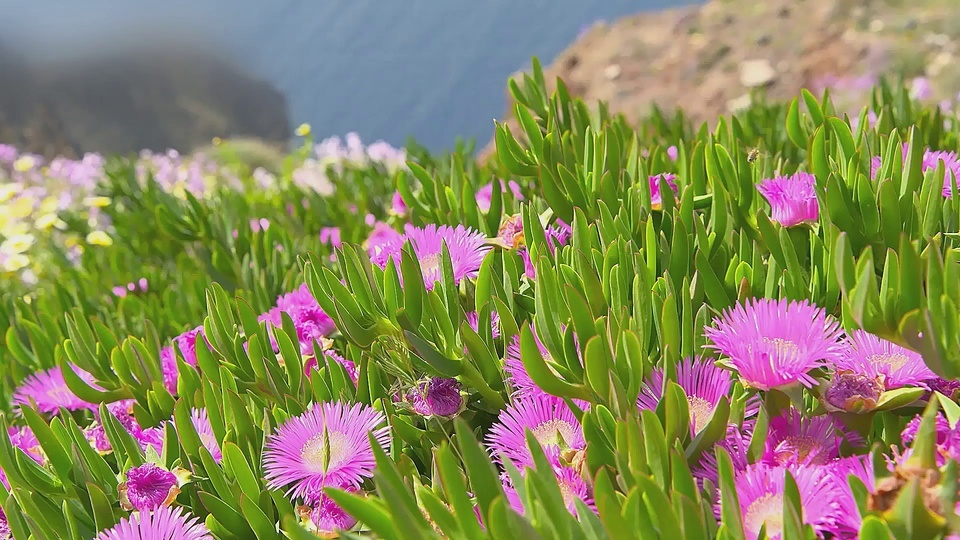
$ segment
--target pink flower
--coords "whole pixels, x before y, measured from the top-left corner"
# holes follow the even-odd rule
[[[819,215],[819,207],[815,189],[815,176],[805,172],[799,172],[791,176],[786,177],[780,176],[762,181],[757,187],[758,191],[766,198],[771,207],[771,218],[785,227],[790,227],[805,223],[818,221]]]

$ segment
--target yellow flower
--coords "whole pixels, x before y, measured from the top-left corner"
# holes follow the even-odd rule
[[[16,194],[20,192],[22,188],[19,184],[11,183],[0,184],[0,203],[6,202],[12,198]]]
[[[57,197],[53,196],[49,196],[42,201],[40,207],[40,212],[45,214],[50,213],[55,213],[59,208],[59,201]]]
[[[35,159],[31,156],[22,156],[15,161],[13,166],[16,171],[21,172],[26,172],[34,168],[36,164]]]
[[[68,225],[63,221],[62,221],[56,213],[48,213],[41,216],[35,221],[35,225],[38,229],[45,230],[54,227],[61,229],[65,228]]]
[[[310,135],[311,131],[311,127],[309,123],[304,123],[299,126],[295,129],[295,134],[300,137],[305,137]]]
[[[16,219],[21,219],[31,215],[34,209],[34,205],[35,201],[33,197],[24,195],[17,198],[9,205],[11,218],[12,217]]]
[[[106,233],[102,231],[93,231],[87,235],[86,240],[88,244],[96,245],[101,246],[108,246],[112,245],[113,241],[111,237]]]
[[[221,143],[222,145],[222,139],[219,137],[213,137],[212,142],[212,144],[215,146],[219,146]]]
[[[26,256],[22,254],[14,254],[4,259],[2,267],[6,272],[15,272],[28,266],[31,260]]]
[[[109,197],[98,196],[94,197],[87,197],[83,199],[83,204],[87,206],[96,207],[102,208],[110,205],[111,201]]]
[[[35,243],[35,237],[30,234],[21,234],[9,237],[0,245],[0,252],[7,254],[20,254],[28,250]]]

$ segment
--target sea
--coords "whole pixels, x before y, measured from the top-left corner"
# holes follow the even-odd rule
[[[494,121],[506,112],[506,81],[513,72],[528,68],[534,55],[547,64],[591,24],[632,14],[695,3],[682,0],[371,0],[89,0],[46,0],[39,2],[0,0],[0,37],[40,61],[81,56],[128,45],[131,40],[164,39],[208,41],[229,52],[247,70],[275,85],[287,97],[292,125],[310,123],[317,137],[357,132],[364,141],[382,140],[400,146],[410,137],[431,150],[450,149],[458,138],[474,139],[480,148],[492,137]]]

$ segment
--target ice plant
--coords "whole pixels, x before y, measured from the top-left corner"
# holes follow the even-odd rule
[[[466,321],[474,331],[478,333],[480,332],[479,325],[479,314],[476,312],[471,312],[466,314]],[[491,332],[493,338],[498,338],[500,335],[499,315],[495,312],[491,312]]]
[[[841,511],[839,513],[835,529],[830,532],[839,538],[855,538],[861,526],[862,519],[856,499],[850,485],[850,477],[853,476],[863,483],[869,493],[873,493],[875,489],[875,478],[872,460],[868,454],[861,456],[853,456],[839,459],[827,465],[827,469],[833,482],[836,484]]]
[[[828,410],[835,412],[839,411],[850,412],[867,412],[876,408],[884,391],[883,375],[871,377],[848,370],[837,370],[833,375],[832,379],[823,392],[823,401]]]
[[[734,424],[728,424],[725,438],[718,441],[715,445],[724,449],[730,457],[734,472],[738,473],[746,469],[749,464],[748,453],[751,435]],[[701,481],[708,480],[717,486],[719,477],[718,466],[715,449],[711,449],[703,453],[698,464],[691,471],[694,477]]]
[[[824,366],[836,361],[843,349],[839,341],[842,331],[839,322],[826,315],[823,310],[807,302],[798,302],[785,300],[759,299],[739,304],[725,311],[721,317],[703,331],[713,344],[709,346],[726,355],[728,364],[736,371],[745,385],[762,390],[767,390],[799,383],[809,387],[816,383],[809,374],[810,370]]]
[[[845,433],[841,424],[829,416],[804,417],[793,408],[785,413],[770,419],[762,461],[772,465],[823,465],[839,457],[842,444],[846,441],[852,444],[859,444],[861,441],[857,435]]]
[[[358,369],[355,363],[345,358],[333,349],[328,348],[322,352],[326,357],[342,365],[350,378],[355,384],[358,382]],[[315,354],[305,360],[304,365],[305,375],[309,376],[315,371],[320,369],[320,364]]]
[[[490,248],[484,235],[461,225],[456,227],[429,225],[421,228],[408,224],[403,237],[393,239],[382,245],[376,255],[372,256],[372,261],[383,269],[392,258],[395,264],[400,265],[400,254],[406,241],[410,241],[424,278],[424,282],[428,290],[432,290],[436,282],[442,279],[442,254],[444,244],[449,252],[452,265],[454,283],[459,284],[462,280],[476,278],[484,257]]]
[[[798,172],[790,176],[780,176],[762,181],[757,187],[758,191],[766,198],[771,207],[771,218],[785,227],[791,227],[804,223],[817,221],[819,216],[819,208],[815,188],[815,178],[812,174],[804,172]]]
[[[948,151],[936,151],[928,148],[923,151],[921,166],[921,172],[925,174],[929,171],[936,169],[941,161],[944,163],[944,173],[942,193],[944,197],[952,197],[952,185],[955,177],[960,183],[960,156],[956,152]],[[872,176],[875,178],[882,164],[880,156],[875,156],[872,161]],[[904,143],[902,149],[904,160],[908,156],[910,149],[908,144]]]
[[[539,386],[537,386],[529,375],[522,361],[519,336],[514,336],[510,343],[506,347],[503,368],[506,375],[505,381],[510,385],[515,396],[519,397],[536,396],[548,396]],[[550,364],[553,360],[552,356],[540,340],[535,331],[534,336],[539,352],[548,366],[556,374]]]
[[[318,497],[324,487],[356,487],[373,473],[374,457],[368,436],[371,432],[376,440],[386,451],[390,445],[389,427],[381,427],[385,421],[383,413],[361,404],[333,403],[314,404],[310,410],[285,422],[268,437],[263,454],[264,475],[268,486],[273,489],[287,488],[288,497]]]
[[[199,437],[203,446],[209,451],[214,461],[219,464],[222,458],[221,448],[215,435],[206,409],[198,409],[194,408],[191,412],[191,422]]]
[[[177,475],[152,463],[147,463],[138,467],[133,467],[127,471],[125,481],[118,486],[120,503],[124,510],[150,511],[171,504],[180,492]]]
[[[557,247],[561,246],[566,244],[572,234],[572,230],[567,226],[560,225],[559,220],[557,226],[547,227],[546,234],[547,244],[551,253],[555,253]],[[536,274],[529,250],[526,246],[522,246],[518,252],[521,256],[524,262],[524,268],[526,277],[532,280],[536,279]]]
[[[307,526],[321,538],[339,538],[337,531],[353,529],[358,520],[352,516],[335,503],[329,496],[323,494],[317,502],[309,501],[310,505],[297,508]],[[347,491],[357,491],[348,487]]]
[[[526,443],[526,433],[528,429],[548,455],[558,455],[565,450],[583,450],[586,444],[580,424],[570,409],[561,399],[545,395],[520,398],[501,412],[497,423],[492,426],[487,437],[487,446],[496,460],[507,459],[519,468],[533,465],[532,453]]]
[[[920,354],[861,330],[855,330],[846,338],[847,346],[834,361],[837,370],[848,370],[856,374],[871,378],[882,377],[882,383],[887,390],[907,386],[925,386],[925,382],[937,377],[927,366]]]
[[[767,537],[771,540],[779,540],[783,533],[785,477],[788,471],[786,467],[758,463],[749,466],[735,478],[735,487],[740,505],[744,529],[747,538],[758,538],[761,529],[765,526]],[[837,486],[830,479],[828,471],[821,467],[809,467],[802,466],[789,469],[795,480],[800,496],[803,523],[810,525],[819,536],[835,528],[839,517],[840,507]]]
[[[671,196],[675,196],[678,190],[678,187],[675,181],[676,175],[669,173],[663,173],[649,176],[649,184],[651,196],[651,207],[655,210],[661,210],[663,202],[663,194],[660,187],[660,179],[664,180],[672,192]]]
[[[31,400],[35,402],[37,407],[40,412],[51,414],[57,413],[60,407],[73,411],[95,409],[97,405],[83,400],[78,397],[67,387],[62,368],[59,366],[30,375],[16,390],[13,397],[14,403],[23,406],[30,406]],[[79,368],[67,366],[89,385],[96,387],[93,376]]]
[[[336,331],[336,325],[330,316],[325,313],[311,293],[306,284],[302,284],[292,292],[279,296],[276,306],[264,314],[260,316],[259,320],[268,322],[270,326],[271,341],[276,351],[276,343],[273,332],[282,327],[282,313],[287,313],[293,321],[302,354],[313,354],[313,343]]]
[[[708,425],[720,400],[728,396],[733,383],[731,373],[715,365],[712,361],[701,358],[686,358],[676,365],[676,376],[675,381],[684,391],[687,397],[690,416],[690,427],[693,434],[700,432]],[[658,366],[643,384],[637,402],[639,409],[656,410],[663,394],[664,368]],[[757,414],[760,406],[759,396],[753,395],[749,400],[745,409],[745,417],[751,417]]]
[[[478,209],[484,213],[489,212],[492,200],[493,192],[493,183],[491,182],[481,187],[476,193],[476,200]],[[501,189],[502,193],[506,193],[508,187],[515,200],[520,201],[524,200],[520,185],[511,180],[506,182],[501,181]]]
[[[407,397],[414,411],[422,416],[452,417],[460,413],[466,404],[461,391],[461,384],[455,379],[435,377],[408,392]]]
[[[160,507],[152,512],[141,512],[135,513],[121,520],[119,524],[110,529],[100,532],[93,540],[215,540],[206,526],[196,517],[192,516],[179,507]]]
[[[552,463],[553,471],[555,475],[564,505],[571,514],[577,514],[576,502],[580,501],[595,511],[595,507],[590,488],[581,476],[572,468]],[[508,502],[512,508],[521,515],[525,515],[525,508],[514,486],[510,483],[509,476],[503,474],[504,491]]]

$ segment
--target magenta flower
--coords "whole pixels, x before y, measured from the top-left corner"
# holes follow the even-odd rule
[[[205,345],[206,339],[203,334],[203,327],[202,325],[182,333],[173,339],[174,344],[180,351],[186,363],[192,366],[197,366],[197,359],[196,348],[198,339],[202,338]]]
[[[358,381],[359,373],[356,365],[353,361],[348,360],[333,349],[326,349],[323,354],[341,364],[355,385]],[[313,371],[320,369],[318,360],[316,356],[311,356],[304,362],[305,375],[309,377]]]
[[[566,244],[572,234],[572,230],[569,226],[563,225],[558,221],[557,226],[547,228],[546,233],[547,244],[551,253],[555,253],[557,248]],[[535,280],[536,274],[528,248],[525,246],[518,250],[524,262],[525,274],[528,279]]]
[[[449,252],[452,264],[454,283],[458,284],[464,279],[476,278],[485,255],[491,249],[484,235],[461,225],[456,227],[429,225],[421,229],[407,223],[404,237],[385,243],[371,260],[381,268],[385,268],[389,260],[393,259],[395,264],[399,265],[401,251],[406,241],[410,241],[420,266],[427,289],[431,291],[436,282],[442,279],[442,249],[445,244]]]
[[[97,404],[89,403],[76,396],[66,385],[62,369],[58,366],[53,368],[33,374],[26,378],[16,390],[13,396],[13,403],[22,406],[30,406],[30,399],[34,400],[39,411],[43,413],[56,414],[60,407],[73,411],[80,410],[93,410],[97,408]],[[74,366],[70,366],[79,377],[92,387],[100,389],[95,383],[92,375]]]
[[[529,375],[522,361],[519,336],[514,336],[510,343],[506,346],[504,364],[503,368],[506,375],[505,381],[514,389],[514,395],[518,397],[544,397],[549,396],[538,386],[534,382]],[[534,337],[540,353],[549,367],[552,360],[550,352],[546,349],[534,331]]]
[[[478,209],[484,213],[488,213],[492,202],[493,190],[493,183],[491,182],[481,187],[476,193],[476,200]],[[508,187],[516,201],[523,201],[524,199],[520,186],[512,180],[505,183],[501,181],[501,187],[502,193],[506,193]]]
[[[388,245],[391,245],[398,240],[402,242],[403,235],[395,230],[392,226],[384,222],[378,222],[374,224],[373,229],[364,244],[369,256],[373,259],[379,256],[380,252]]]
[[[858,412],[866,412],[876,408],[884,391],[883,376],[870,377],[848,370],[837,370],[823,394],[823,398],[825,405],[829,411]]]
[[[179,349],[184,361],[191,366],[197,366],[197,356],[196,349],[198,340],[210,350],[210,346],[203,333],[202,325],[185,332],[173,338],[173,345],[161,348],[161,367],[165,386],[172,395],[176,395],[179,375],[175,349]]]
[[[126,474],[126,481],[119,485],[121,506],[126,510],[149,511],[171,504],[179,492],[177,478],[175,474],[152,463],[147,463],[140,466],[129,469]]]
[[[780,176],[762,181],[757,187],[758,191],[766,198],[771,207],[771,218],[785,227],[791,227],[804,223],[817,221],[819,216],[819,207],[815,189],[815,178],[812,174],[804,172],[798,172],[793,175],[786,177]]]
[[[191,422],[199,437],[203,446],[209,451],[214,461],[219,464],[222,458],[221,448],[215,435],[206,409],[200,409],[194,408],[191,412]]]
[[[12,532],[7,518],[5,513],[0,507],[0,539],[8,539],[13,538]]]
[[[747,467],[735,480],[735,486],[740,504],[743,524],[747,538],[758,538],[761,528],[766,527],[766,535],[772,540],[780,540],[783,530],[784,495],[786,468],[758,463]],[[810,525],[819,536],[828,531],[835,529],[840,510],[839,495],[835,482],[830,481],[829,473],[825,468],[801,466],[789,469],[799,489],[803,523]]]
[[[937,377],[927,366],[920,354],[861,330],[856,330],[846,338],[848,346],[835,361],[837,370],[848,370],[860,375],[871,378],[882,377],[886,390],[907,386],[925,386],[924,382]]]
[[[690,427],[693,434],[699,433],[708,425],[721,398],[728,397],[733,381],[731,373],[715,365],[712,361],[700,358],[687,358],[676,366],[676,383],[686,392],[690,416]],[[637,402],[640,409],[655,411],[662,397],[664,381],[664,369],[658,366],[651,374],[642,386]],[[754,394],[747,402],[745,412],[747,418],[755,416],[760,409],[760,398]]]
[[[960,430],[956,426],[952,427],[942,413],[937,413],[936,431],[937,435],[937,466],[942,467],[950,460],[960,459]],[[919,414],[908,422],[906,426],[900,434],[900,438],[904,444],[912,444],[916,439],[922,418]],[[902,465],[913,453],[913,448],[909,448],[900,453],[894,455],[894,462]]]
[[[748,453],[751,435],[734,424],[729,424],[727,428],[726,437],[716,443],[716,446],[724,448],[730,456],[734,473],[738,474],[749,466]],[[702,482],[709,479],[714,486],[718,486],[719,472],[715,449],[703,453],[699,462],[692,471],[693,476]]]
[[[921,166],[921,170],[924,174],[931,170],[935,170],[939,165],[940,160],[944,162],[945,172],[943,180],[943,184],[942,195],[948,198],[952,196],[952,183],[955,176],[960,183],[960,157],[957,153],[948,151],[936,151],[928,148],[924,150]],[[881,166],[881,158],[877,156],[872,159],[872,176],[875,178]],[[904,143],[902,146],[903,156],[905,160],[910,150],[908,144]]]
[[[465,405],[465,401],[461,393],[461,384],[455,379],[435,377],[408,392],[407,399],[411,404],[414,411],[422,416],[452,417],[460,413]]]
[[[816,382],[807,372],[836,361],[844,348],[838,340],[842,334],[840,323],[826,315],[823,310],[807,302],[761,299],[737,305],[727,311],[710,327],[704,329],[705,334],[713,343],[712,347],[729,358],[729,363],[746,385],[763,391],[798,383],[812,387]]]
[[[302,284],[299,288],[278,298],[276,307],[261,315],[258,320],[268,322],[271,344],[275,351],[279,349],[273,332],[282,327],[282,313],[287,313],[292,320],[297,333],[298,340],[302,354],[313,354],[313,343],[318,341],[336,331],[336,326],[331,317],[325,313],[309,290],[306,284]]]
[[[499,316],[496,311],[491,311],[491,332],[493,338],[498,338],[500,335],[499,320],[500,322]],[[466,314],[466,320],[472,329],[479,334],[479,314],[475,311]]]
[[[316,528],[318,533],[325,537],[332,537],[339,530],[350,530],[355,526],[358,520],[352,516],[335,503],[331,498],[324,494],[320,498],[319,502],[315,503],[309,514],[310,519]],[[348,488],[347,491],[356,491]]]
[[[933,391],[939,392],[952,399],[955,401],[960,398],[960,380],[948,380],[940,377],[936,377],[925,382],[932,392]]]
[[[398,216],[405,216],[407,212],[408,208],[404,201],[400,192],[395,190],[391,203],[391,212]]]
[[[651,197],[651,206],[653,210],[658,210],[662,208],[663,198],[660,187],[660,181],[661,177],[665,181],[672,191],[672,195],[675,196],[678,191],[678,187],[675,181],[676,175],[669,173],[663,173],[655,175],[649,175],[649,182]]]
[[[938,446],[942,446],[955,445],[960,442],[960,431],[951,427],[949,422],[943,414],[938,412],[935,425]],[[911,444],[915,439],[923,416],[918,414],[908,422],[901,434],[901,439],[904,444]]]
[[[339,227],[321,227],[319,238],[321,243],[330,245],[336,248],[342,246],[341,233]]]
[[[845,433],[841,424],[828,416],[822,416],[806,418],[793,408],[788,413],[770,419],[763,457],[763,461],[771,465],[824,465],[840,456],[840,448],[844,441],[858,446],[862,441],[857,435]]]
[[[318,497],[324,487],[344,488],[350,486],[358,487],[363,479],[372,476],[375,460],[368,434],[372,433],[379,444],[388,452],[390,444],[389,427],[379,427],[386,421],[383,413],[361,404],[350,405],[335,402],[315,405],[308,411],[285,422],[268,437],[263,455],[264,475],[269,488],[278,489],[288,486],[288,496],[309,498]]]
[[[678,155],[679,155],[677,146],[673,145],[669,147],[668,147],[666,151],[666,152],[668,156],[672,161],[676,161],[678,159]]]
[[[99,533],[93,540],[215,540],[206,527],[197,517],[184,512],[183,508],[177,507],[160,507],[152,512],[141,512],[135,513],[123,519],[114,527]]]
[[[869,455],[863,455],[838,459],[828,465],[827,469],[832,479],[836,484],[839,497],[840,510],[835,529],[830,531],[838,538],[856,538],[862,523],[862,519],[857,502],[851,489],[849,479],[853,475],[863,482],[869,493],[875,493],[875,479],[873,462]]]
[[[585,442],[580,424],[568,406],[559,398],[544,395],[520,398],[501,412],[497,423],[492,426],[487,437],[487,446],[496,460],[507,459],[519,468],[533,465],[532,455],[526,443],[526,430],[530,431],[548,456],[556,455],[565,450],[584,450]]]
[[[497,243],[509,249],[516,249],[523,245],[525,241],[522,218],[520,214],[507,216],[500,225],[496,239]]]
[[[45,461],[43,451],[39,441],[33,432],[29,427],[17,427],[11,426],[8,430],[8,435],[12,446],[23,450],[29,457],[33,458],[36,462],[41,464]]]
[[[568,511],[572,514],[577,514],[576,502],[579,500],[595,511],[595,505],[590,488],[581,476],[573,468],[553,463],[553,468],[564,504]],[[509,476],[504,475],[503,481],[506,498],[512,509],[521,515],[525,515],[525,508],[515,488],[510,482]]]

